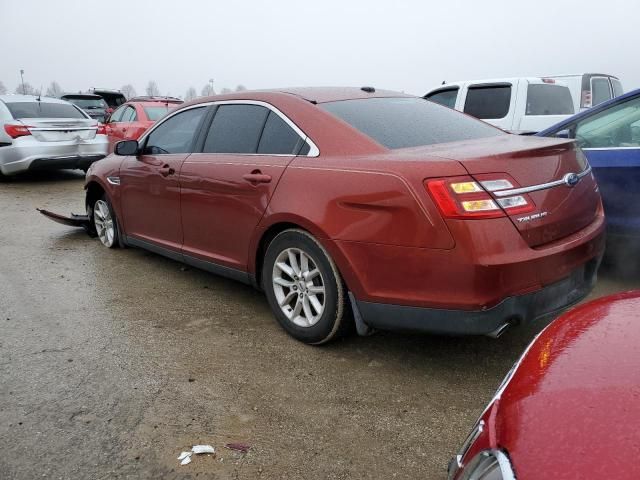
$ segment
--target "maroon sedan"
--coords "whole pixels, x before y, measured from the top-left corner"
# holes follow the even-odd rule
[[[92,226],[105,246],[133,245],[262,288],[278,321],[293,337],[312,344],[327,342],[355,324],[361,334],[373,329],[398,329],[439,333],[499,335],[507,326],[571,305],[591,290],[602,252],[604,219],[599,193],[586,159],[572,141],[509,135],[476,119],[419,98],[365,87],[243,92],[201,99],[179,106],[145,132],[138,141],[119,142],[113,155],[93,165],[86,178],[87,210]]]
[[[640,451],[640,430],[637,423],[640,418],[640,290],[604,297],[578,307],[554,321],[535,339],[509,373],[475,427],[458,455],[450,462],[449,475],[450,480],[484,479],[488,480],[575,479],[640,479],[640,466],[637,461]]]

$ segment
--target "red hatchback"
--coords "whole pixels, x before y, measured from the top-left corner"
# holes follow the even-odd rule
[[[499,335],[507,326],[567,307],[591,290],[604,246],[604,219],[598,190],[585,157],[572,141],[509,135],[485,123],[421,98],[365,87],[246,92],[199,99],[175,109],[136,140],[117,144],[114,155],[93,165],[86,178],[88,215],[102,243],[109,247],[124,245],[138,246],[263,289],[278,321],[295,338],[313,344],[325,343],[355,323],[361,334],[373,329],[398,329],[439,333]]]
[[[636,479],[640,477],[640,466],[636,460],[640,454],[640,431],[637,426],[640,412],[640,293],[636,291],[604,297],[581,306],[554,321],[535,339],[509,373],[458,454],[449,465],[449,480],[485,479],[489,480],[574,479]]]
[[[113,152],[114,147],[117,142],[130,139],[138,139],[143,132],[169,111],[184,102],[179,99],[171,97],[152,97],[144,96],[142,97],[136,97],[131,99],[116,109],[105,121],[106,130],[109,140],[109,153]]]

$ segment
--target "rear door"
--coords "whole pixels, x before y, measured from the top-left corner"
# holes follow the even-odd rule
[[[492,124],[504,130],[510,131],[513,127],[515,104],[515,94],[517,87],[517,83],[509,82],[492,83],[470,84],[466,90],[466,96],[464,103],[463,111],[468,114]]]
[[[179,257],[183,239],[180,205],[180,188],[179,177],[182,164],[193,150],[196,136],[208,107],[198,106],[177,113],[159,124],[141,143],[142,153],[136,157],[126,157],[122,163],[120,173],[120,186],[124,228],[126,235],[147,248],[156,246],[173,252]]]
[[[122,123],[123,116],[127,110],[129,106],[121,106],[113,112],[107,120],[105,127],[109,143],[109,153],[114,152],[115,144],[123,140],[123,135],[126,131],[126,127]]]
[[[603,111],[589,116],[569,127],[570,135],[575,138],[587,156],[592,167],[602,194],[609,231],[617,233],[640,233],[640,216],[638,208],[640,204],[640,94],[607,108]]]
[[[214,116],[201,141],[201,153],[192,154],[183,165],[180,178],[182,189],[181,205],[184,230],[184,253],[197,261],[209,262],[236,270],[247,271],[250,239],[266,208],[284,170],[298,152],[305,152],[304,136],[286,117],[272,107],[258,102],[233,102],[219,103]]]

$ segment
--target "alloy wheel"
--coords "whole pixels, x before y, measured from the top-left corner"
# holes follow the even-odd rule
[[[107,247],[112,247],[115,240],[115,234],[114,221],[108,204],[103,200],[97,200],[94,206],[93,213],[95,228],[101,243]]]

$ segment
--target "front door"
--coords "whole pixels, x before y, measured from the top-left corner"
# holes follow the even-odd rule
[[[219,104],[202,143],[201,153],[195,153],[186,160],[181,171],[182,198],[181,203],[184,234],[184,244],[183,251],[186,255],[236,270],[247,271],[249,246],[254,231],[265,211],[281,176],[287,166],[298,153],[306,154],[304,139],[281,114],[265,106],[248,103]]]
[[[203,106],[182,111],[168,118],[151,131],[141,142],[141,154],[136,157],[127,157],[123,162],[120,174],[121,201],[123,214],[123,225],[126,235],[134,239],[177,252],[181,250],[183,237],[181,223],[179,178],[182,165],[192,151],[196,135],[207,108]]]

